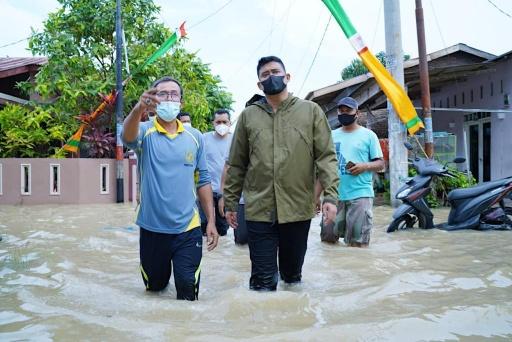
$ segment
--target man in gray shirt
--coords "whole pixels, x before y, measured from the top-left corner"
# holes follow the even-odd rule
[[[204,136],[204,142],[206,153],[207,165],[211,180],[215,210],[215,225],[220,236],[225,236],[229,227],[223,214],[219,210],[219,201],[223,195],[221,191],[221,179],[225,163],[228,157],[231,144],[232,136],[229,131],[231,124],[229,111],[225,109],[221,109],[214,112],[213,121],[214,131],[205,133]],[[206,231],[207,221],[201,210],[201,225],[204,235]]]

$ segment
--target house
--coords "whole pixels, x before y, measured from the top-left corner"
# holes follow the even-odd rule
[[[47,63],[47,57],[6,57],[4,58],[0,58],[0,108],[4,106],[7,103],[11,103],[26,104],[28,100],[33,100],[37,98],[37,94],[31,94],[30,96],[26,96],[15,86],[19,82],[29,81],[33,82],[38,71],[41,66]]]
[[[512,131],[512,112],[509,107],[512,90],[512,50],[499,57],[461,43],[427,55],[430,83],[432,115],[434,132],[444,132],[453,134],[456,138],[456,155],[467,155],[467,166],[479,182],[487,181],[512,176],[512,154],[506,153],[507,148],[512,147],[512,143],[509,136]],[[351,96],[358,100],[364,117],[368,117],[369,126],[382,138],[387,137],[387,99],[371,74],[367,73],[308,93],[306,99],[316,102],[324,109],[332,128],[337,127],[336,102],[343,97]],[[419,59],[412,59],[404,62],[405,89],[421,115],[421,99],[419,75]]]
[[[75,158],[58,159],[46,158],[0,158],[0,205],[24,204],[28,205],[37,204],[73,204],[96,203],[113,203],[117,202],[116,183],[116,159]],[[24,95],[16,87],[16,83],[24,81],[34,81],[36,75],[41,66],[48,62],[46,57],[21,57],[17,58],[0,58],[0,109],[8,103],[12,103],[24,105],[30,100],[38,100],[38,94]],[[124,176],[123,189],[124,201],[135,201],[136,179],[135,160],[126,158],[123,162],[123,172]]]

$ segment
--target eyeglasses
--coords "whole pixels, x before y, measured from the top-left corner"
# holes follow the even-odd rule
[[[172,92],[161,91],[161,92],[156,93],[156,96],[160,99],[165,99],[173,101],[178,102],[181,100],[181,96],[178,93]]]

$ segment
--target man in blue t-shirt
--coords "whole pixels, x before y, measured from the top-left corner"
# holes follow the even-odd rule
[[[138,213],[136,223],[140,228],[140,270],[147,291],[162,291],[168,284],[173,268],[177,299],[198,300],[202,253],[202,238],[199,214],[196,202],[197,196],[210,223],[206,228],[208,250],[212,250],[217,246],[218,236],[214,223],[211,182],[206,163],[203,135],[196,129],[184,126],[177,118],[181,106],[183,91],[178,81],[168,76],[156,81],[151,89],[142,94],[139,101],[125,120],[121,136],[126,146],[135,150],[137,154],[140,185],[140,209]],[[144,112],[156,112],[156,120],[139,123]]]
[[[379,171],[384,168],[383,156],[377,136],[374,132],[357,124],[357,118],[359,113],[357,100],[346,96],[337,103],[338,111],[338,117],[341,127],[331,132],[338,160],[338,171],[340,176],[338,213],[335,224],[322,225],[321,236],[322,241],[331,242],[336,242],[340,236],[344,236],[344,240],[347,245],[355,247],[368,247],[370,240],[370,235],[373,224],[372,220],[373,216],[372,210],[374,193],[373,188],[373,172]]]
[[[231,123],[230,118],[230,112],[226,109],[219,109],[214,113],[212,122],[215,131],[208,132],[203,134],[204,139],[207,165],[211,180],[215,213],[215,225],[220,236],[225,236],[229,227],[223,212],[219,211],[219,202],[223,196],[221,184],[221,179],[226,159],[228,158],[232,137],[230,130]],[[206,226],[209,221],[202,210],[200,210],[202,234],[206,234]]]

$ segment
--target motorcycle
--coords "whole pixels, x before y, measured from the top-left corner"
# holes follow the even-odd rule
[[[512,207],[505,206],[505,198],[512,199],[512,176],[463,189],[454,189],[449,193],[447,198],[451,208],[447,222],[435,226],[433,220],[434,216],[427,203],[425,198],[431,191],[430,185],[433,177],[456,177],[456,175],[444,165],[432,159],[418,157],[414,154],[414,158],[409,160],[417,172],[416,176],[407,180],[405,184],[398,190],[396,197],[404,203],[393,212],[393,220],[387,229],[388,233],[404,229],[413,228],[417,223],[420,228],[426,229],[437,228],[449,231],[463,229],[489,230],[493,229],[504,230],[512,230]],[[457,163],[465,163],[465,158],[458,157],[452,162]],[[406,148],[412,152],[413,148],[411,144],[405,143]]]

